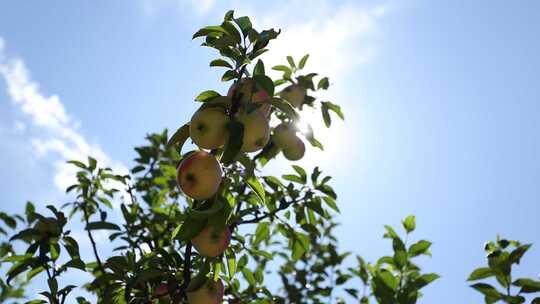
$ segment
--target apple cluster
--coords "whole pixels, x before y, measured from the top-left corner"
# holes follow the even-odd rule
[[[224,147],[234,134],[230,134],[228,127],[232,120],[241,123],[243,127],[242,143],[239,152],[247,153],[256,152],[264,148],[271,139],[270,119],[272,111],[271,100],[273,96],[257,84],[253,78],[247,77],[241,79],[230,87],[226,97],[230,102],[222,104],[205,104],[193,114],[189,124],[189,136],[199,150],[189,153],[180,164],[177,169],[177,183],[182,192],[189,197],[197,201],[203,201],[212,198],[218,191],[222,181],[223,173],[222,167],[214,152]],[[228,227],[219,228],[209,224],[191,240],[191,244],[201,256],[212,258],[219,256],[226,250],[229,245],[232,233]],[[298,160],[302,158],[305,152],[305,143],[296,135],[297,129],[293,121],[283,121],[273,129],[272,141],[283,153],[288,160]],[[221,297],[223,293],[223,285],[219,280],[211,283],[205,284],[195,291],[188,292],[188,303],[221,303]],[[306,89],[296,84],[292,84],[278,94],[281,98],[288,101],[293,107],[302,107],[306,94]]]

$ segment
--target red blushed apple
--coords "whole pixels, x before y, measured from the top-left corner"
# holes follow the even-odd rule
[[[239,86],[238,93],[242,95],[240,100],[242,104],[241,107],[245,107],[246,104],[250,102],[255,103],[261,103],[260,111],[267,116],[270,114],[271,107],[268,102],[271,97],[266,91],[255,84],[253,78],[243,78],[238,85],[233,84],[229,89],[227,94],[229,97],[233,97],[233,94],[236,88]]]
[[[191,138],[196,145],[205,149],[214,149],[223,146],[227,137],[227,130],[226,126],[229,120],[228,117],[223,109],[214,107],[215,108],[207,108],[196,112],[191,119],[189,129]]]
[[[238,119],[244,126],[243,143],[240,151],[247,152],[254,152],[259,150],[263,148],[268,142],[270,138],[270,128],[268,119],[262,111],[259,109],[249,113],[244,112],[239,114]]]
[[[204,151],[197,151],[190,155],[181,162],[177,170],[177,183],[180,189],[188,196],[197,200],[204,200],[213,196],[217,191],[222,179],[222,171],[221,166],[213,155]]]
[[[187,291],[188,304],[221,304],[223,299],[224,289],[223,283],[219,279],[216,281],[209,279],[206,283],[199,288],[193,291]]]
[[[284,89],[280,94],[281,97],[286,100],[292,105],[295,107],[299,108],[303,103],[307,92],[305,88],[297,84],[293,84]]]
[[[305,145],[301,139],[300,138],[296,138],[294,145],[290,146],[285,149],[283,149],[283,153],[285,157],[289,160],[294,161],[301,159],[304,155],[305,151]]]
[[[191,240],[193,245],[200,255],[207,257],[215,257],[220,255],[226,250],[230,243],[231,238],[231,234],[229,228],[219,229],[211,225],[207,225],[200,233]]]
[[[161,283],[155,288],[154,292],[154,296],[158,298],[168,296],[169,291],[168,290],[168,284],[166,283]]]
[[[280,149],[286,149],[293,146],[297,144],[296,127],[291,123],[283,122],[274,128],[272,140]]]

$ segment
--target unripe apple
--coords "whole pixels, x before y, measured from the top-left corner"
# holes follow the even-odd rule
[[[231,234],[229,228],[219,229],[211,225],[207,225],[202,231],[191,240],[193,245],[200,255],[207,257],[215,257],[220,255],[226,250],[230,243],[231,238]]]
[[[208,108],[195,112],[191,119],[189,131],[190,131],[190,136],[194,143],[198,146],[205,149],[214,149],[223,146],[227,137],[227,130],[226,126],[229,120],[229,119],[224,110],[220,108],[214,107],[212,108]]]
[[[224,289],[223,283],[219,279],[216,281],[209,279],[204,285],[197,289],[193,291],[187,291],[188,304],[221,304],[223,299]]]
[[[185,194],[194,199],[199,200],[204,200],[213,196],[217,191],[222,179],[222,171],[221,166],[213,155],[204,151],[198,151],[193,153],[183,160],[178,167],[177,172],[177,183],[179,187]]]
[[[274,128],[272,140],[281,149],[286,149],[289,147],[296,145],[297,138],[296,133],[296,127],[291,123],[283,122]]]
[[[304,103],[304,99],[307,93],[305,88],[297,84],[293,84],[284,89],[280,94],[281,97],[289,102],[293,106],[298,108]]]
[[[268,143],[270,136],[270,129],[269,122],[267,118],[263,112],[259,109],[249,113],[244,112],[239,114],[238,119],[244,126],[243,143],[240,151],[247,152],[254,152],[261,149]]]
[[[51,217],[48,217],[44,218],[40,218],[36,223],[34,226],[34,229],[38,230],[38,231],[42,237],[58,237],[61,233],[60,228],[56,221],[56,219]]]
[[[304,155],[305,151],[305,145],[301,139],[300,138],[296,138],[296,143],[295,141],[294,145],[290,146],[285,149],[283,149],[283,153],[285,157],[289,160],[294,161],[301,159]]]

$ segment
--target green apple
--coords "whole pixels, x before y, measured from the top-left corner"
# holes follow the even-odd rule
[[[217,191],[222,179],[222,169],[220,164],[215,157],[215,156],[204,151],[198,151],[191,154],[180,163],[177,170],[177,183],[180,189],[188,196],[197,200],[204,200],[213,196]]]
[[[289,147],[296,145],[297,138],[296,133],[297,130],[293,123],[283,122],[274,128],[272,140],[280,149],[286,149]]]
[[[305,145],[301,139],[300,138],[296,138],[294,145],[290,146],[285,149],[283,149],[283,153],[284,155],[288,160],[295,161],[300,159],[304,156],[305,152]]]
[[[295,107],[299,108],[304,102],[305,97],[307,93],[306,89],[303,87],[297,84],[293,84],[284,89],[280,94],[281,97],[286,100],[292,105]]]
[[[219,279],[216,281],[210,279],[199,288],[193,291],[187,291],[188,304],[221,304],[223,299],[224,289],[223,283]]]
[[[249,113],[244,111],[238,115],[238,121],[243,124],[244,128],[243,144],[240,151],[247,152],[254,152],[259,150],[263,148],[268,142],[270,138],[270,130],[268,118],[265,115],[260,108]]]
[[[191,118],[189,132],[190,130],[190,136],[194,143],[198,146],[205,149],[215,149],[223,146],[227,137],[227,128],[226,126],[229,120],[228,116],[222,108],[212,107],[197,111]]]
[[[199,234],[194,237],[191,241],[195,249],[198,251],[200,255],[207,257],[215,257],[220,255],[226,250],[230,243],[231,238],[231,234],[229,228],[219,229],[211,225],[207,225]]]

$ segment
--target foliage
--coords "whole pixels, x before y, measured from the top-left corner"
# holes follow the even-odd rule
[[[468,281],[478,281],[494,277],[499,286],[499,289],[490,284],[482,282],[476,283],[470,286],[484,295],[485,303],[489,304],[501,301],[505,303],[514,304],[525,303],[525,294],[529,294],[540,293],[540,281],[528,278],[522,278],[514,279],[512,273],[513,266],[519,264],[522,258],[531,246],[531,244],[522,244],[517,241],[509,240],[498,237],[496,240],[486,243],[484,248],[487,256],[487,267],[481,267],[474,270],[469,276]],[[540,303],[540,296],[538,296],[530,302],[534,304]]]

